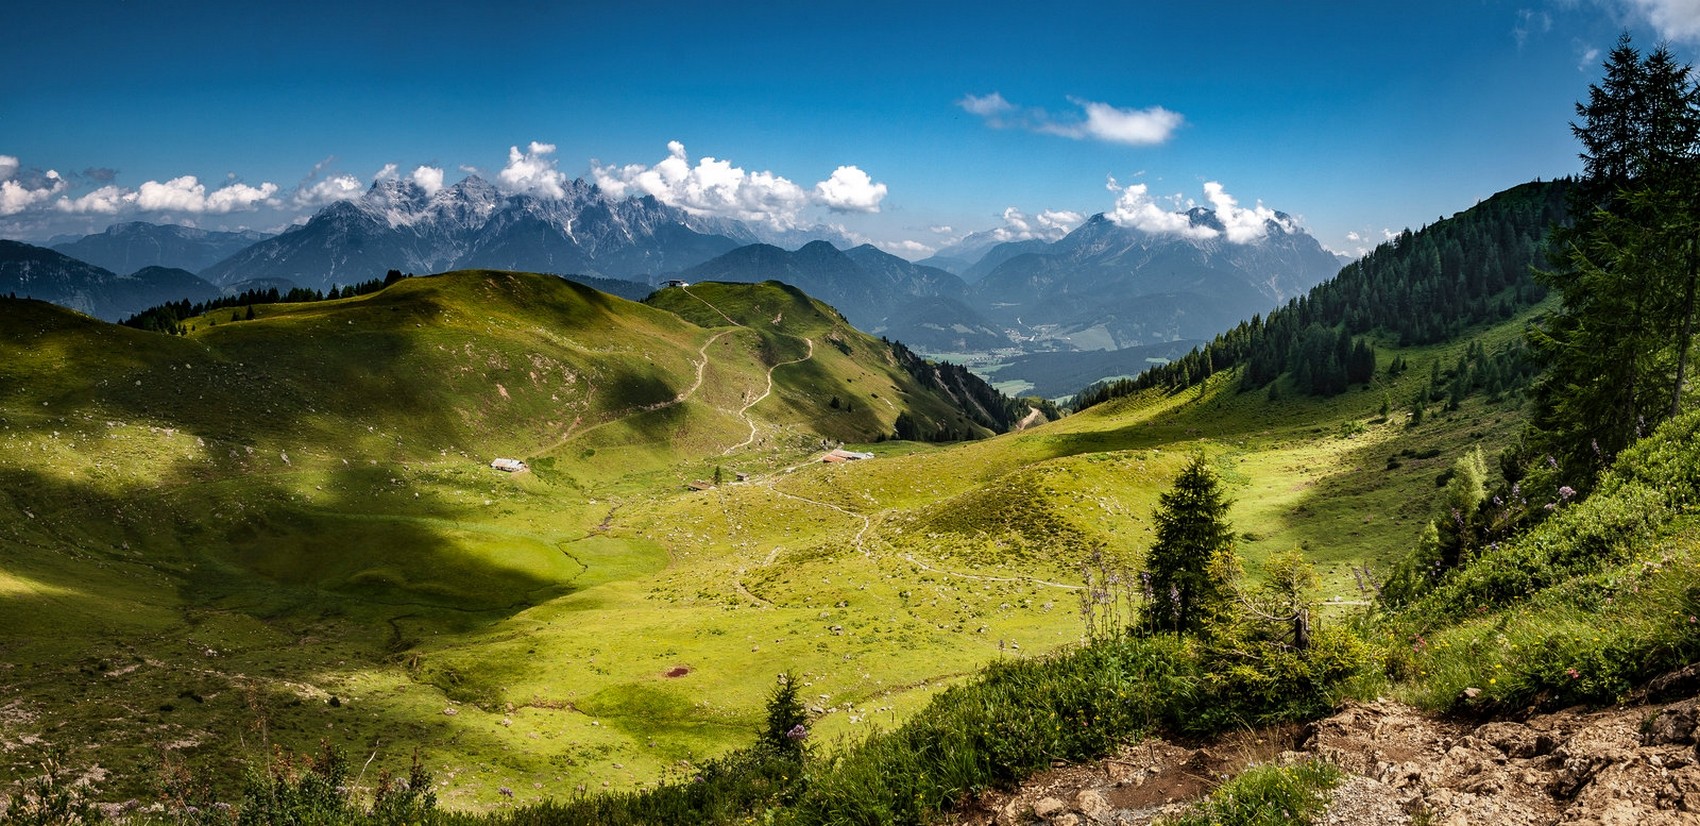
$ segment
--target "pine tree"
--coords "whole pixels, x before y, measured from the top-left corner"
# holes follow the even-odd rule
[[[1643,59],[1625,34],[1607,59],[1603,81],[1590,87],[1588,100],[1577,105],[1578,122],[1571,127],[1583,148],[1584,181],[1576,190],[1576,226],[1559,234],[1552,270],[1539,277],[1562,294],[1564,305],[1529,336],[1531,346],[1547,371],[1535,390],[1534,424],[1545,450],[1564,458],[1565,475],[1583,486],[1621,450],[1665,418],[1680,412],[1692,339],[1696,284],[1700,279],[1700,168],[1700,93],[1689,70],[1662,46]]]
[[[1147,555],[1145,575],[1150,595],[1143,607],[1143,623],[1148,630],[1169,630],[1183,633],[1199,631],[1226,608],[1231,586],[1231,572],[1237,569],[1234,553],[1234,533],[1226,515],[1229,505],[1217,477],[1201,454],[1195,454],[1176,478],[1173,488],[1159,496],[1159,504],[1153,516],[1157,539]]]

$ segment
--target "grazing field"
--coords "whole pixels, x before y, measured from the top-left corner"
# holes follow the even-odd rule
[[[0,366],[0,741],[0,784],[29,775],[53,751],[114,800],[146,795],[162,761],[214,767],[327,740],[377,767],[400,768],[417,748],[451,808],[487,808],[594,789],[642,787],[750,739],[776,674],[797,674],[822,742],[902,721],[940,690],[992,660],[1035,656],[1081,639],[1079,564],[1096,549],[1127,569],[1139,568],[1156,499],[1191,451],[1203,451],[1227,482],[1247,561],[1298,546],[1317,564],[1336,613],[1359,601],[1358,574],[1385,572],[1431,518],[1437,478],[1466,446],[1503,447],[1522,419],[1515,403],[1477,400],[1408,428],[1402,408],[1435,361],[1450,366],[1468,343],[1398,351],[1415,369],[1327,400],[1237,392],[1230,374],[1178,395],[1135,395],[1020,433],[941,447],[879,440],[902,409],[948,418],[948,402],[913,385],[879,342],[850,329],[835,312],[776,285],[702,285],[663,291],[646,307],[545,277],[475,272],[403,281],[375,295],[260,309],[254,321],[199,317],[184,338],[140,333],[31,302],[8,302],[0,318],[0,342],[13,357]],[[824,447],[842,441],[875,459],[824,465]],[[1489,350],[1516,337],[1522,319],[1478,332]],[[488,466],[496,456],[524,458],[531,471],[507,475]]]

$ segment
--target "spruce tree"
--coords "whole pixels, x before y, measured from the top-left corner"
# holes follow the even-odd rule
[[[1153,516],[1157,539],[1147,555],[1145,576],[1149,590],[1142,617],[1146,629],[1154,631],[1197,632],[1226,608],[1231,586],[1231,572],[1235,570],[1233,529],[1226,516],[1229,505],[1217,477],[1201,454],[1194,454],[1175,480],[1174,487],[1159,496],[1159,504]]]
[[[1545,450],[1564,459],[1565,475],[1582,487],[1619,452],[1665,418],[1680,413],[1692,337],[1696,282],[1700,280],[1700,93],[1689,69],[1662,46],[1643,58],[1624,35],[1605,63],[1605,78],[1590,87],[1587,101],[1577,104],[1578,122],[1571,127],[1582,146],[1584,179],[1575,191],[1576,226],[1557,235],[1551,271],[1539,274],[1542,281],[1562,293],[1563,306],[1530,334],[1531,347],[1547,371],[1535,390],[1534,422]]]

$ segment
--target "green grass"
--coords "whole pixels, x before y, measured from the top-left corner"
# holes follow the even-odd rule
[[[1328,800],[1328,793],[1344,776],[1340,770],[1326,763],[1312,761],[1288,766],[1264,765],[1248,769],[1220,787],[1185,815],[1161,820],[1162,826],[1281,826],[1285,824],[1310,824],[1315,816],[1321,814]]]
[[[1024,433],[951,446],[877,443],[875,460],[828,467],[815,462],[822,438],[856,441],[886,430],[902,405],[928,406],[875,341],[852,331],[830,310],[774,285],[693,285],[689,302],[646,308],[543,277],[477,272],[407,280],[376,294],[331,302],[260,307],[256,321],[200,326],[186,339],[149,335],[19,301],[0,314],[0,343],[29,355],[0,369],[0,524],[0,651],[19,706],[0,717],[0,736],[13,743],[42,735],[114,770],[107,797],[141,796],[164,745],[199,765],[227,765],[271,744],[311,752],[323,737],[394,766],[416,747],[438,778],[445,807],[482,809],[591,791],[636,789],[747,742],[773,674],[796,672],[823,745],[898,726],[988,663],[1038,657],[1081,640],[1077,564],[1094,549],[1137,568],[1157,497],[1189,450],[1204,449],[1226,481],[1249,563],[1302,544],[1323,571],[1325,597],[1359,600],[1350,565],[1385,567],[1415,541],[1438,489],[1432,482],[1468,444],[1504,445],[1521,417],[1513,407],[1473,400],[1414,429],[1375,420],[1383,397],[1408,398],[1431,357],[1449,365],[1463,345],[1404,352],[1415,368],[1404,377],[1327,400],[1236,393],[1226,373],[1200,393],[1126,398]],[[0,754],[0,782],[26,775],[38,755],[25,748]],[[753,478],[700,493],[684,487],[719,468]],[[486,466],[497,454],[526,457],[534,471],[509,477]],[[1517,322],[1483,332],[1497,342],[1516,335]]]

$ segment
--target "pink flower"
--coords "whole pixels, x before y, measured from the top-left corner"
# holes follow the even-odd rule
[[[1580,674],[1578,670],[1572,667],[1573,668],[1567,668],[1566,671],[1567,675],[1572,679],[1579,679]]]

